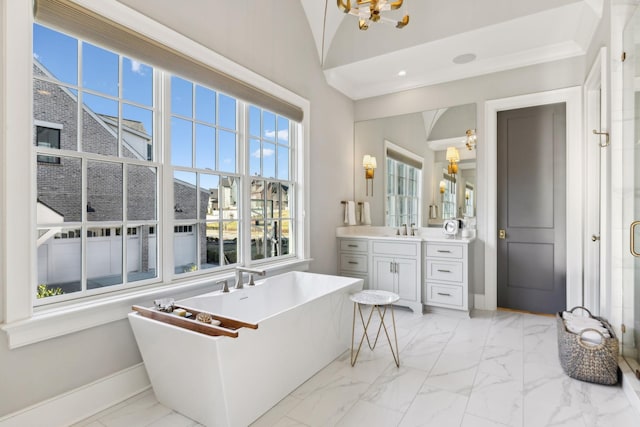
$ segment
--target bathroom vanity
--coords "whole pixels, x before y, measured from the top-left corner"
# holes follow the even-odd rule
[[[445,238],[439,229],[420,229],[416,236],[396,235],[394,228],[384,227],[339,227],[336,232],[339,250],[339,274],[343,276],[354,277],[363,279],[365,289],[387,290],[398,294],[400,298],[397,305],[408,307],[415,313],[421,313],[425,310],[436,311],[441,308],[464,312],[468,314],[473,306],[473,302],[469,284],[469,274],[472,262],[471,238]]]

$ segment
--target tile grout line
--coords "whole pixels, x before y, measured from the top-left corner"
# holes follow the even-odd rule
[[[424,380],[421,384],[417,392],[414,396],[407,408],[404,412],[398,423],[399,426],[402,422],[406,416],[409,410],[415,401],[415,400],[424,386],[426,382],[429,378],[431,372],[437,364],[441,357],[444,350],[454,335],[460,324],[460,320],[458,320],[452,334],[441,349],[439,354],[435,361],[431,367],[427,372],[427,374]],[[416,335],[413,339],[415,340],[420,334],[416,334]],[[424,329],[426,325],[422,325],[422,329]]]
[[[495,313],[493,313],[491,317],[491,325],[485,336],[479,363],[472,383],[470,392],[465,405],[465,410],[464,410],[462,419],[460,422],[460,427],[463,424],[465,416],[466,416],[469,403],[476,381],[479,371],[479,367],[483,360],[483,357],[485,353],[488,340],[491,330],[493,327],[493,322],[495,318]]]

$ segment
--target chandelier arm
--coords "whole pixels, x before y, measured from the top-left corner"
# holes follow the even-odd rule
[[[337,5],[339,9],[345,13],[349,13],[351,10],[350,0],[346,0],[346,2],[345,4],[345,0],[337,0]]]

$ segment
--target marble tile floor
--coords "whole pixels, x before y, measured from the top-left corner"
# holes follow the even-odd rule
[[[555,318],[551,317],[502,311],[490,312],[475,312],[471,320],[437,314],[413,315],[410,311],[396,309],[401,368],[396,368],[385,338],[373,352],[364,345],[355,368],[350,366],[348,351],[295,390],[255,422],[252,427],[278,426],[388,426],[534,427],[551,426],[574,427],[640,427],[640,414],[630,404],[620,386],[602,386],[573,380],[564,374],[558,361]],[[149,390],[77,424],[76,427],[199,426],[196,422],[160,404]]]

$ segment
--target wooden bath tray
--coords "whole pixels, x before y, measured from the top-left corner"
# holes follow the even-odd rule
[[[247,327],[253,329],[257,329],[258,325],[242,322],[234,319],[230,319],[210,313],[213,318],[221,322],[221,326],[216,326],[195,320],[156,310],[134,305],[132,309],[142,316],[155,320],[211,336],[225,336],[235,338],[239,337],[237,330],[241,327]],[[196,310],[187,309],[196,316],[200,312]],[[179,309],[184,307],[175,306]]]
[[[227,317],[217,314],[209,312],[201,312],[211,315],[212,318],[217,320],[221,322],[221,326],[228,329],[235,330],[242,328],[257,329],[259,324],[245,322],[240,320]],[[190,307],[177,304],[174,304],[174,307],[184,309],[196,316],[202,311]]]

